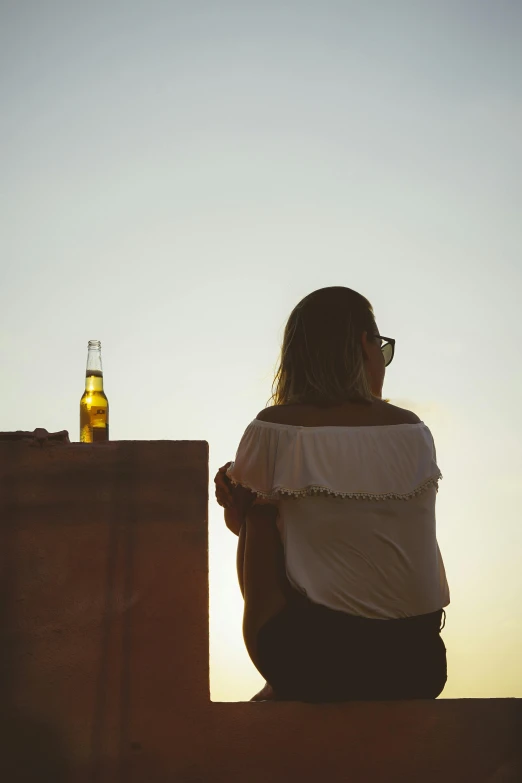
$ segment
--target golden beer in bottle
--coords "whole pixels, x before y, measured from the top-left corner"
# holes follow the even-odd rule
[[[109,441],[109,404],[103,389],[103,374],[101,356],[101,342],[97,340],[90,340],[88,344],[88,353],[86,370],[85,389],[80,401],[80,442],[85,443],[94,443]]]

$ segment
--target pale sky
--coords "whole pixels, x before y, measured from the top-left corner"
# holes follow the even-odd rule
[[[522,293],[522,46],[522,6],[517,0],[297,1],[140,0],[100,1],[0,0],[0,152],[1,364],[3,372],[0,430],[65,429],[79,441],[79,408],[89,339],[101,339],[111,440],[206,440],[209,444],[210,623],[212,700],[248,700],[264,683],[245,651],[241,633],[242,603],[235,570],[236,537],[227,530],[214,496],[213,476],[234,454],[246,426],[267,404],[286,320],[298,300],[317,288],[341,284],[356,289],[372,302],[380,332],[397,339],[395,359],[387,371],[383,392],[394,403],[414,410],[432,430],[442,475],[437,500],[437,534],[451,592],[443,636],[448,652],[448,681],[441,698],[522,697],[522,568],[522,423],[517,407],[522,397],[518,318]]]

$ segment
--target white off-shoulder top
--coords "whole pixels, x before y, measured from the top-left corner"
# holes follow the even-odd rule
[[[441,473],[437,464],[433,435],[424,423],[372,426],[329,426],[307,427],[268,422],[255,419],[247,426],[238,447],[235,460],[226,471],[233,484],[240,484],[256,492],[255,504],[274,504],[278,509],[277,522],[284,548],[287,577],[294,588],[307,595],[310,601],[352,614],[377,619],[390,619],[426,614],[448,606],[450,599],[444,565],[436,538],[435,502]]]

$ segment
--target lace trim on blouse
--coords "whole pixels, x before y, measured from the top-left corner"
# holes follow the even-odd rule
[[[234,486],[241,485],[253,492],[260,498],[270,500],[277,500],[277,494],[299,497],[308,496],[324,493],[338,497],[378,501],[388,499],[408,500],[420,494],[434,485],[438,493],[438,481],[443,478],[440,470],[438,474],[426,480],[414,490],[408,493],[403,494],[395,493],[375,493],[353,492],[338,492],[327,487],[319,485],[311,485],[305,488],[296,490],[280,487],[275,492],[267,493],[257,490],[245,483],[236,481],[232,476],[228,476],[231,482]]]

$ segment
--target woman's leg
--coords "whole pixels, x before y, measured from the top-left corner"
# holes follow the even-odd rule
[[[259,669],[257,654],[257,635],[262,626],[270,619],[283,610],[296,594],[287,579],[284,558],[284,551],[276,524],[276,516],[271,506],[253,506],[247,513],[246,520],[241,531],[238,546],[238,575],[245,603],[243,622],[243,634],[248,653],[255,666]],[[244,553],[241,559],[241,547]]]
[[[246,537],[246,524],[244,523],[241,527],[238,540],[237,557],[237,572],[241,593],[244,600],[244,561]],[[251,698],[250,701],[258,701],[273,700],[275,695],[271,686],[268,682],[266,682],[262,689]]]
[[[237,557],[236,561],[238,578],[240,588],[243,599],[244,599],[244,560],[246,537],[246,521],[241,527],[238,539]]]

